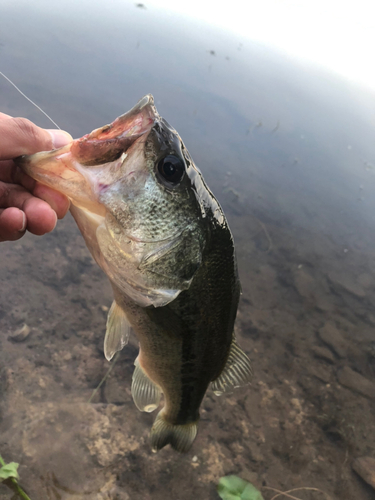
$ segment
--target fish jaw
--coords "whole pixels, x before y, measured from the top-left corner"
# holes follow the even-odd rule
[[[150,131],[155,121],[159,116],[154,105],[153,97],[149,94],[142,98],[131,110],[115,119],[112,123],[97,129],[77,140],[72,142],[71,150],[74,160],[83,166],[93,166],[106,164],[119,158],[137,139]]]
[[[75,163],[70,150],[73,142],[62,148],[48,152],[42,152],[27,156],[23,156],[16,159],[15,162],[22,170],[35,180],[67,196],[73,204],[95,214],[104,216],[105,212],[96,199],[87,178],[81,174]]]
[[[159,118],[151,95],[145,95],[131,110],[117,118],[111,124],[101,127],[61,148],[46,152],[40,152],[33,155],[26,155],[15,159],[15,163],[25,172],[37,181],[54,189],[66,195],[75,206],[101,216],[105,216],[105,209],[100,202],[101,193],[112,184],[129,174],[128,170],[132,173],[134,161],[129,161],[130,157],[138,154],[156,120]]]

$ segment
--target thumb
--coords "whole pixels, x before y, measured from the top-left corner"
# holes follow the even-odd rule
[[[52,138],[52,147],[53,149],[57,149],[64,146],[70,142],[73,141],[73,138],[69,133],[59,129],[47,129],[46,132],[48,132]]]
[[[72,137],[66,132],[59,130],[52,130],[48,131],[37,126],[27,119],[21,118],[11,118],[0,121],[0,136],[1,140],[0,147],[0,160],[12,159],[20,155],[31,154],[41,151],[48,151],[55,148],[60,147],[72,141]]]

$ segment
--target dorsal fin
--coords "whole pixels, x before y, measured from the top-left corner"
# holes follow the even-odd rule
[[[128,342],[131,328],[131,326],[127,319],[125,314],[121,307],[114,300],[108,314],[106,327],[106,331],[104,343],[104,352],[105,356],[108,361],[112,359],[116,352],[121,350]]]
[[[234,337],[233,337],[228,358],[225,366],[219,377],[213,381],[211,385],[215,395],[219,396],[224,393],[229,392],[235,388],[243,386],[251,382],[253,374],[249,358],[238,345]]]

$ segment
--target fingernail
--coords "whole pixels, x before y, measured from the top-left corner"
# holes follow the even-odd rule
[[[49,129],[48,128],[47,133],[48,131],[52,138],[53,148],[55,149],[59,148],[73,141],[73,138],[69,133],[62,130],[54,129]]]
[[[22,212],[23,219],[22,222],[22,226],[20,230],[20,232],[24,232],[26,229],[27,221],[26,216],[24,212]]]
[[[54,230],[57,224],[58,218],[56,212],[55,214],[56,218],[54,228],[53,228]]]

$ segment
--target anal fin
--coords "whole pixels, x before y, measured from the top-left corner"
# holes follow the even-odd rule
[[[148,412],[152,412],[159,406],[161,395],[161,391],[159,387],[150,380],[141,367],[137,358],[135,361],[135,368],[132,379],[131,393],[135,404],[140,411]]]
[[[233,338],[230,349],[229,355],[225,366],[222,372],[218,378],[212,382],[211,386],[215,395],[219,396],[224,393],[229,392],[235,388],[244,386],[251,382],[253,372],[249,358],[237,344],[235,338]]]
[[[114,300],[108,314],[106,327],[106,331],[104,343],[104,352],[105,356],[108,361],[112,359],[116,352],[121,350],[128,343],[131,327],[122,308]]]

